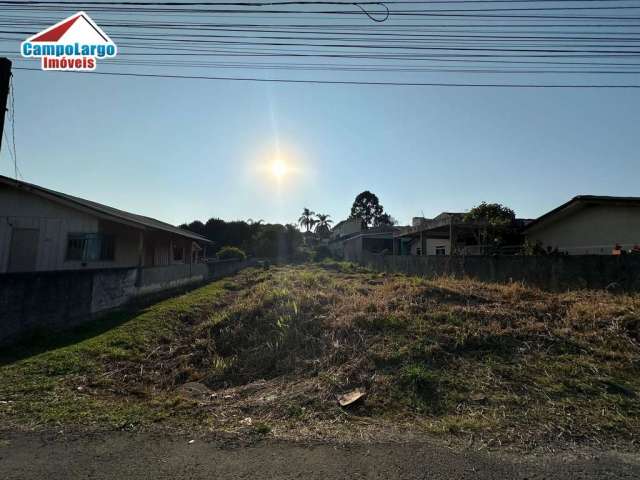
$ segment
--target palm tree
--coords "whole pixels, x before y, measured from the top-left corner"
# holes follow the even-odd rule
[[[316,214],[305,207],[302,214],[298,220],[300,226],[305,228],[308,233],[315,224],[316,220],[312,217]]]
[[[330,220],[331,215],[327,214],[317,214],[316,217],[317,218],[315,232],[320,235],[324,236],[329,234],[331,227],[332,220]]]

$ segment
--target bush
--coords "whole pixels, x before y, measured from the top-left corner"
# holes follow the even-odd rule
[[[332,256],[331,250],[326,246],[322,245],[315,247],[314,254],[314,260],[318,262],[328,258],[331,258]]]
[[[313,252],[311,249],[304,247],[300,247],[295,250],[290,257],[289,260],[294,263],[306,263],[310,262],[313,258]]]
[[[245,260],[246,256],[245,252],[239,248],[231,246],[225,246],[220,249],[217,254],[217,258],[220,260],[231,260],[229,259]]]

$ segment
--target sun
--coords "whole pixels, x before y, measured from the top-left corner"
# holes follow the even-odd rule
[[[271,164],[270,168],[272,176],[279,180],[283,179],[287,174],[289,169],[286,163],[281,159],[277,159]]]

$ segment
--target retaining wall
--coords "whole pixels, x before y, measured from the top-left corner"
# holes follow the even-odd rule
[[[75,270],[0,274],[0,345],[9,343],[19,338],[39,330],[55,332],[87,322],[106,312],[136,301],[146,301],[156,296],[161,297],[181,289],[232,274],[252,264],[252,262],[230,260],[206,264],[178,265],[155,267],[90,270]]]
[[[504,283],[518,281],[541,288],[554,291],[584,288],[602,289],[612,285],[617,289],[631,291],[640,291],[640,256],[633,255],[617,256],[593,255],[564,256],[408,256],[380,255],[363,252],[360,262],[376,271],[397,272],[428,277],[450,275],[459,278],[468,277],[484,281]]]

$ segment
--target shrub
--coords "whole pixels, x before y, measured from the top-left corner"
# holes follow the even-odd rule
[[[239,248],[231,246],[225,246],[220,249],[217,254],[217,258],[220,260],[231,260],[229,259],[245,260],[246,256],[245,252]]]
[[[331,250],[326,246],[322,245],[315,247],[314,254],[314,260],[317,261],[321,261],[328,258],[331,258],[332,256]]]
[[[294,263],[306,263],[310,262],[313,258],[313,252],[310,248],[304,247],[300,247],[295,250],[292,254],[289,260]]]

